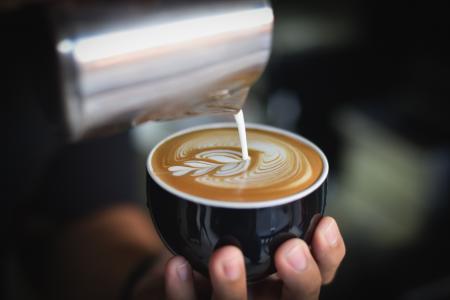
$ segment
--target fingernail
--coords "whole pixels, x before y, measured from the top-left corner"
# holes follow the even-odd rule
[[[338,231],[336,223],[332,220],[330,220],[330,223],[325,227],[324,232],[324,236],[329,245],[333,247],[337,245],[338,237]]]
[[[236,256],[235,258],[231,258],[223,262],[223,267],[224,273],[227,279],[231,281],[237,280],[240,276],[241,274],[241,270],[239,262],[239,260]]]
[[[287,261],[295,270],[299,272],[304,271],[307,267],[307,260],[302,244],[298,244],[286,251],[285,257]]]
[[[182,263],[176,267],[176,271],[178,276],[181,281],[186,281],[188,280],[190,275],[190,270],[191,272],[189,265],[188,267],[188,263]]]

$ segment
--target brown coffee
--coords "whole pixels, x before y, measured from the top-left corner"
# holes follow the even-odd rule
[[[193,131],[174,136],[158,146],[153,152],[151,159],[151,172],[167,185],[181,192],[207,199],[225,201],[242,202],[266,201],[282,198],[301,192],[316,182],[322,173],[323,163],[320,155],[310,146],[293,137],[277,132],[256,128],[247,128],[247,137],[250,160],[242,160],[239,136],[236,128],[207,128]]]

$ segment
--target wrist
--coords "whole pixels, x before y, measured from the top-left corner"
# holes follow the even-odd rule
[[[140,299],[136,296],[141,293],[139,292],[144,286],[145,279],[155,263],[156,258],[149,256],[139,262],[128,275],[126,280],[123,286],[121,291],[120,300],[129,300]]]

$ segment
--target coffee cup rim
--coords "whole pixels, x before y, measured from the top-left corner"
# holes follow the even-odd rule
[[[267,125],[252,123],[246,123],[246,129],[259,129],[279,134],[290,137],[299,141],[314,149],[320,156],[323,165],[322,172],[318,179],[309,187],[297,193],[287,196],[271,200],[267,200],[246,202],[240,202],[216,200],[197,196],[181,191],[169,185],[154,174],[151,163],[151,159],[156,150],[163,144],[169,140],[178,136],[186,134],[195,131],[206,129],[229,128],[237,128],[235,123],[227,122],[225,123],[216,123],[199,125],[188,128],[174,133],[165,138],[155,145],[149,154],[146,161],[146,168],[148,173],[155,182],[166,191],[186,200],[207,206],[236,209],[253,209],[270,207],[282,205],[304,198],[319,188],[324,182],[328,176],[329,168],[328,160],[320,148],[312,142],[304,137],[298,134],[282,129]]]

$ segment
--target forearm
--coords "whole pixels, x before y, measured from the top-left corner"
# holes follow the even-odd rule
[[[138,209],[130,206],[121,206],[97,213],[78,222],[66,230],[65,234],[56,243],[56,256],[54,256],[51,282],[57,282],[50,288],[55,290],[49,291],[62,299],[118,299],[131,272],[145,259],[150,256],[157,257],[163,248],[156,235],[146,214]]]

